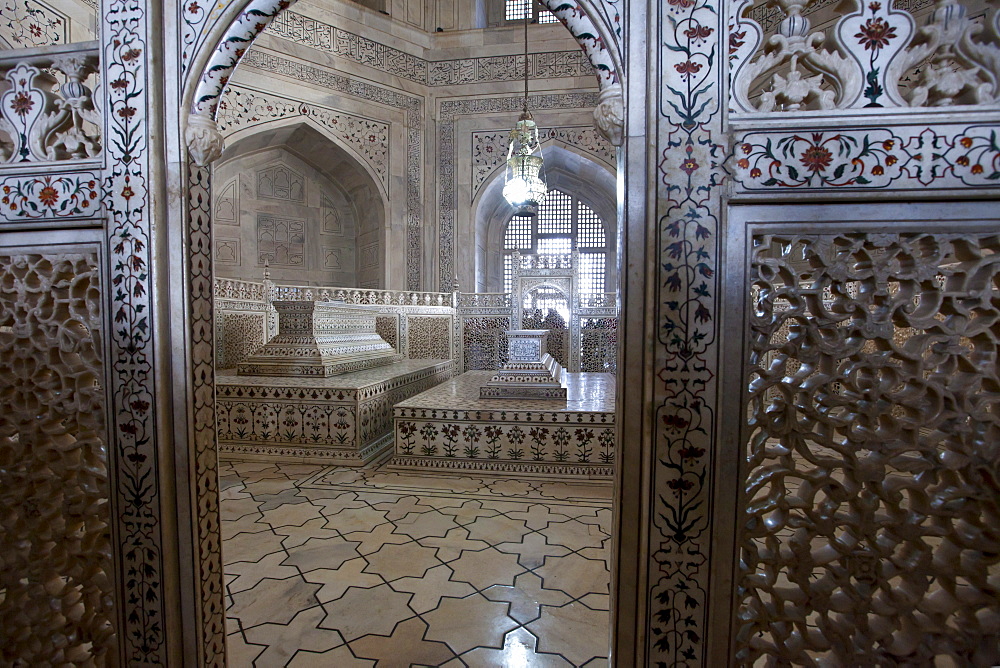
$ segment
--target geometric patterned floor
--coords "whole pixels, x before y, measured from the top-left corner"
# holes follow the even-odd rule
[[[229,666],[267,668],[282,666],[376,666],[380,668],[416,666],[608,666],[609,541],[611,526],[611,487],[608,483],[565,482],[455,474],[396,472],[379,469],[221,461],[223,557],[227,592],[227,646]]]

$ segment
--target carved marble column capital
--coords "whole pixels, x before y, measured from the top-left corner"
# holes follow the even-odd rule
[[[218,128],[216,121],[207,114],[190,114],[188,118],[185,133],[185,141],[192,157],[197,165],[206,166],[221,156],[224,145],[224,140]]]
[[[613,145],[618,146],[622,145],[624,125],[624,108],[623,91],[621,85],[616,83],[608,86],[601,91],[598,104],[594,111],[595,126]]]

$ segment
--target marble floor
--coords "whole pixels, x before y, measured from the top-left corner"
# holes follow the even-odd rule
[[[604,483],[544,481],[540,479],[398,472],[372,467],[362,469],[251,462],[221,463],[223,556],[225,564],[229,665],[234,667],[315,666],[333,667],[478,666],[606,666],[608,653],[609,545],[611,522],[611,485]]]

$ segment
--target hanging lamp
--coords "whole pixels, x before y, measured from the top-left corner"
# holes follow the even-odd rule
[[[537,127],[528,108],[528,24],[531,19],[531,7],[530,2],[524,24],[524,96],[522,112],[514,128],[510,133],[503,196],[515,209],[515,216],[534,217],[547,192],[547,186],[541,176],[543,161],[540,149]]]

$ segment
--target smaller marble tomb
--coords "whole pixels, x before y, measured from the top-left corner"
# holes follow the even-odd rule
[[[508,350],[508,361],[489,381],[480,388],[480,397],[484,399],[491,398],[524,399],[548,399],[565,400],[567,396],[567,388],[564,382],[564,369],[546,350],[548,330],[540,329],[507,330]]]

